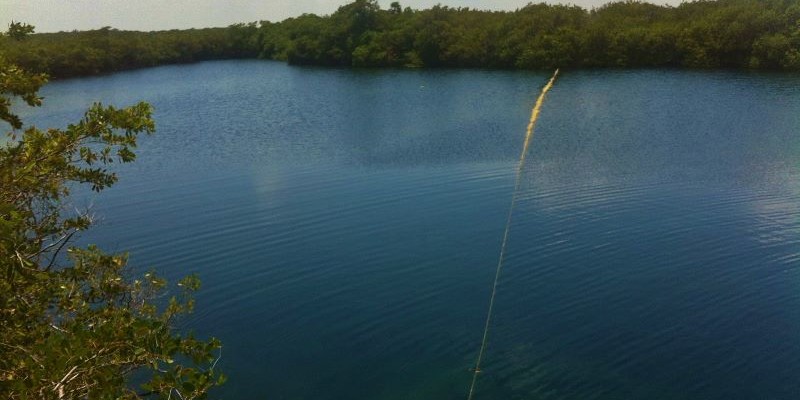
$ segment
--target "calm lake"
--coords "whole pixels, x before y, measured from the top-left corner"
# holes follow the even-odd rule
[[[523,137],[533,103],[549,72],[348,70],[291,67],[277,62],[233,61],[166,67],[51,83],[42,90],[46,106],[21,113],[39,126],[63,126],[78,119],[93,100],[123,106],[144,99],[156,108],[157,134],[142,138],[137,161],[120,169],[121,183],[98,196],[77,195],[77,205],[91,205],[101,221],[80,240],[113,251],[129,250],[139,272],[154,267],[172,280],[195,271],[203,281],[196,313],[181,325],[224,342],[220,366],[230,379],[213,397],[231,399],[465,399],[480,339]],[[547,97],[534,137],[511,230],[487,352],[475,399],[797,399],[800,395],[800,75],[652,70],[648,71],[565,71]]]

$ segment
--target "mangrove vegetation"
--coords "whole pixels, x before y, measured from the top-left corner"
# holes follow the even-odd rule
[[[521,69],[614,67],[619,68],[662,67],[800,70],[800,0],[726,0],[685,2],[677,6],[657,5],[636,1],[613,2],[592,10],[570,5],[531,4],[513,11],[489,11],[440,5],[424,10],[414,10],[394,1],[383,9],[376,0],[355,0],[327,16],[306,14],[279,22],[262,21],[216,28],[146,32],[121,31],[108,27],[91,31],[35,34],[20,42],[6,37],[0,45],[0,52],[12,62],[32,71],[47,73],[57,78],[97,74],[150,66],[218,59],[255,58],[283,60],[292,64],[346,67],[432,67]]]
[[[150,105],[142,103],[123,108],[94,104],[85,113],[83,118],[64,128],[43,129],[24,123],[12,106],[37,106],[43,103],[38,91],[48,77],[27,71],[0,58],[0,126],[11,129],[7,140],[0,144],[0,399],[130,399],[163,398],[197,399],[205,397],[209,389],[222,383],[224,378],[215,368],[222,346],[217,339],[201,339],[175,328],[176,321],[194,309],[193,292],[199,288],[199,280],[192,274],[173,286],[151,271],[137,271],[128,265],[127,253],[109,254],[94,246],[76,246],[74,238],[93,224],[90,210],[74,208],[70,201],[70,193],[85,187],[99,192],[117,182],[117,176],[110,166],[134,161],[138,136],[152,133],[155,127]],[[22,41],[33,28],[23,24],[13,24],[3,39]]]

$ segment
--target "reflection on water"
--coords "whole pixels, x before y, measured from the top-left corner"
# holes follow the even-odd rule
[[[83,238],[112,250],[131,249],[133,262],[145,268],[155,266],[171,277],[195,271],[204,279],[196,316],[185,323],[203,334],[215,334],[225,341],[223,365],[231,380],[217,395],[224,398],[373,399],[464,399],[477,349],[520,146],[533,100],[548,76],[536,73],[477,71],[358,71],[287,67],[279,63],[238,61],[156,68],[103,77],[56,82],[45,88],[46,107],[29,116],[42,126],[62,125],[77,118],[90,101],[120,104],[149,100],[157,109],[158,134],[143,140],[136,164],[123,168],[121,183],[95,200],[96,212],[105,218],[91,235]],[[476,399],[794,399],[800,395],[800,135],[800,77],[792,75],[662,71],[565,72],[547,97],[531,150],[511,236],[484,370]]]

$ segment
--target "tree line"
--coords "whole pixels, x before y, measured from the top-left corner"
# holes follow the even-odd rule
[[[220,59],[249,58],[256,57],[258,53],[249,49],[257,48],[256,43],[249,43],[258,38],[256,23],[242,24],[221,28],[178,30],[151,32],[122,31],[107,27],[95,30],[37,34],[29,35],[22,40],[15,40],[10,37],[0,38],[0,56],[4,56],[10,62],[29,71],[45,73],[54,78],[62,78],[93,75],[131,69],[162,65]]]
[[[275,23],[264,21],[218,28],[148,32],[119,31],[109,28],[83,32],[65,32],[33,35],[25,41],[6,40],[0,44],[0,50],[8,59],[25,68],[59,77],[88,75],[156,65],[217,59],[256,58],[283,60],[293,64],[357,67],[437,67],[534,69],[542,68],[665,67],[800,70],[800,0],[724,0],[687,2],[675,7],[636,1],[613,2],[592,10],[566,5],[530,4],[514,11],[490,11],[438,5],[426,10],[415,10],[394,2],[383,10],[376,0],[355,0],[327,16],[307,14]]]
[[[496,12],[441,6],[419,11],[404,8],[396,1],[386,10],[381,10],[375,0],[358,0],[341,8],[329,17],[305,15],[276,24],[261,23],[261,57],[287,60],[291,63],[348,66],[477,67],[483,68],[620,67],[658,67],[800,69],[800,0],[721,0],[684,3],[676,7],[655,5],[636,1],[613,2],[592,10],[563,5],[531,4],[512,12]]]

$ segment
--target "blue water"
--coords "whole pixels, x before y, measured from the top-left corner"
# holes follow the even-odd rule
[[[40,126],[62,126],[77,119],[92,100],[124,106],[143,99],[156,107],[157,134],[142,139],[137,162],[120,168],[121,182],[96,198],[81,196],[75,202],[92,206],[99,224],[81,239],[114,251],[129,250],[138,271],[154,267],[172,279],[195,271],[203,280],[196,313],[181,326],[224,341],[221,367],[230,381],[212,397],[232,399],[464,399],[477,353],[524,130],[536,95],[549,76],[545,73],[486,71],[373,71],[297,68],[274,62],[234,61],[165,67],[52,83],[43,89],[46,107],[22,113]],[[524,173],[477,399],[795,399],[800,397],[800,75],[657,71],[565,72],[547,97]]]

